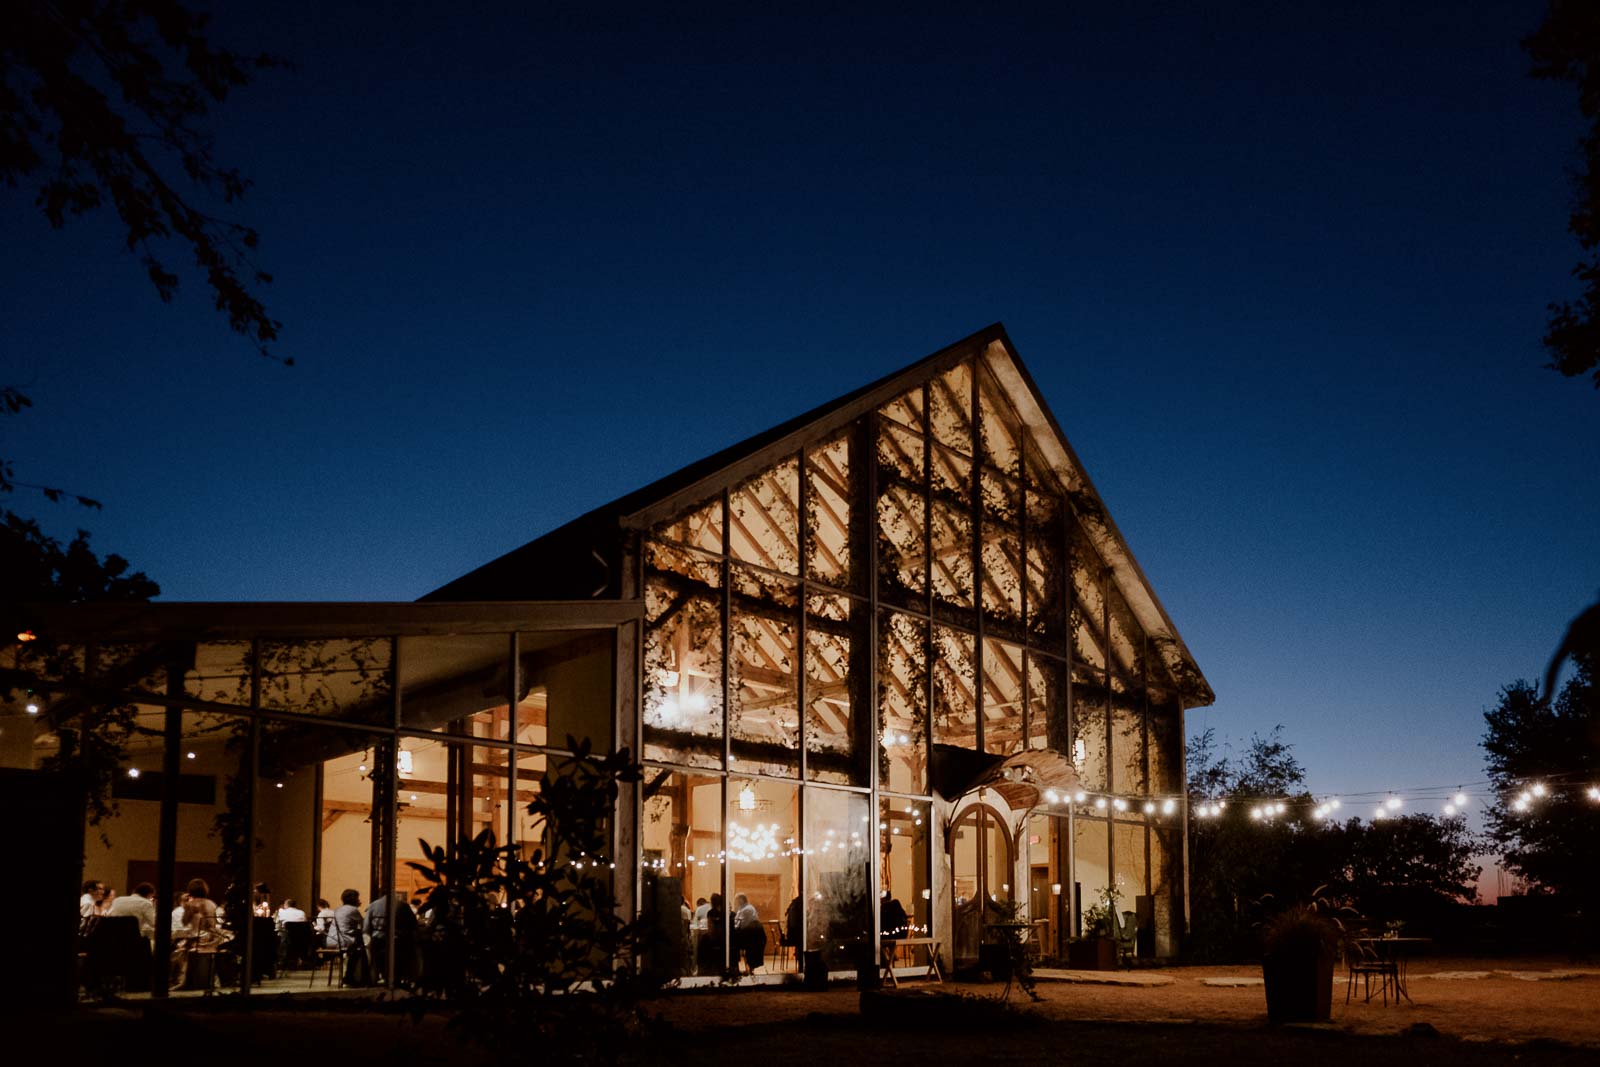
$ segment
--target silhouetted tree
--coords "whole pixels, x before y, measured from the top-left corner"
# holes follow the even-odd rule
[[[1485,713],[1487,731],[1483,738],[1487,770],[1499,796],[1485,814],[1489,833],[1502,850],[1504,866],[1525,880],[1533,890],[1562,894],[1592,915],[1600,914],[1600,855],[1593,846],[1600,837],[1600,807],[1586,792],[1600,784],[1600,657],[1587,650],[1572,656],[1576,671],[1554,700],[1543,700],[1531,684],[1520,680],[1502,689],[1498,705]],[[1543,784],[1547,793],[1522,810],[1515,808],[1516,797],[1535,783]]]
[[[1572,83],[1578,88],[1578,103],[1587,127],[1579,142],[1581,162],[1573,176],[1577,198],[1567,224],[1586,255],[1572,271],[1584,288],[1577,302],[1552,302],[1544,343],[1552,358],[1551,368],[1573,377],[1593,372],[1596,387],[1600,389],[1600,261],[1595,254],[1600,245],[1600,6],[1589,0],[1550,0],[1544,21],[1535,32],[1523,40],[1523,46],[1531,59],[1533,76]]]
[[[63,603],[98,601],[143,601],[159,595],[159,586],[142,572],[129,572],[129,561],[114,553],[100,559],[89,545],[89,534],[81,529],[67,546],[44,534],[36,522],[0,509],[0,600],[12,604],[24,602]]]
[[[1420,812],[1366,823],[1354,818],[1340,824],[1307,828],[1307,847],[1313,854],[1307,865],[1327,870],[1328,896],[1374,919],[1400,920],[1434,929],[1456,905],[1475,901],[1481,867],[1471,861],[1481,845],[1461,816],[1442,818]]]

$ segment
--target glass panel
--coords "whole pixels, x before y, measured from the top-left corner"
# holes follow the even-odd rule
[[[974,530],[971,499],[971,462],[944,449],[935,450],[932,516],[932,581],[936,605],[942,607],[957,621],[966,622],[969,610],[974,606],[973,567]]]
[[[420,842],[447,846],[462,838],[471,838],[487,828],[498,843],[507,840],[510,754],[508,750],[440,739],[401,738],[398,766],[399,853],[396,888],[410,897],[425,890],[429,883],[407,864],[425,861]],[[517,806],[524,808],[533,798],[537,780],[527,769],[519,769]],[[483,723],[468,722],[462,736],[481,736]]]
[[[800,732],[798,704],[798,616],[757,602],[753,605],[739,597],[730,617],[730,659],[732,703],[729,724],[734,770],[792,776],[798,775]],[[797,602],[798,591],[791,589],[776,592],[774,598]]]
[[[405,637],[400,639],[402,722],[406,727],[503,740],[509,738],[509,635],[501,633]]]
[[[1075,662],[1093,667],[1105,667],[1102,583],[1099,559],[1080,529],[1073,526],[1071,586],[1073,594],[1072,616],[1073,656]]]
[[[719,554],[723,553],[724,512],[721,497],[689,510],[673,520],[658,526],[654,532],[660,538]]]
[[[663,879],[676,879],[677,894],[691,905],[688,970],[705,975],[723,973],[723,930],[727,913],[722,900],[722,778],[646,768],[643,788],[644,816],[641,834],[643,867]],[[672,899],[672,893],[663,893],[664,899]]]
[[[813,780],[839,784],[866,784],[867,766],[862,758],[864,746],[858,743],[861,730],[853,713],[852,648],[860,642],[854,631],[860,627],[848,621],[843,623],[811,615],[807,627],[806,672],[806,739],[808,776]]]
[[[983,643],[984,687],[984,750],[992,755],[1007,756],[1023,750],[1024,743],[1023,653],[1019,646],[985,638]]]
[[[925,591],[926,535],[925,496],[920,487],[924,482],[922,463],[921,439],[886,425],[879,436],[880,484],[876,505],[879,552],[879,582],[884,595],[902,602]]]
[[[79,914],[100,916],[81,941],[80,979],[93,993],[149,993],[156,978],[149,953],[158,923],[170,922],[174,907],[189,906],[188,936],[174,941],[173,974],[175,988],[237,988],[242,980],[243,934],[252,909],[246,874],[250,834],[246,816],[249,766],[246,745],[248,719],[212,713],[180,713],[175,724],[179,756],[176,870],[179,899],[157,900],[160,801],[163,794],[166,710],[141,704],[96,716],[102,755],[120,757],[119,766],[95,793],[106,804],[97,817],[93,803],[84,839],[84,885]],[[203,937],[209,967],[188,963]],[[180,895],[191,879],[204,880],[191,904]],[[238,886],[238,899],[229,918],[225,893],[230,886]],[[239,944],[223,943],[236,930]],[[263,960],[275,960],[269,944]]]
[[[850,438],[848,434],[807,452],[807,576],[840,588],[851,588],[852,568],[851,543],[851,490]]]
[[[1021,520],[1023,496],[1021,483],[986,465],[980,468],[979,488],[981,505],[983,509],[985,523],[998,523],[1010,526],[1017,526]]]
[[[721,558],[708,553],[684,548],[653,540],[646,540],[644,547],[646,572],[662,573],[676,576],[696,584],[702,591],[721,587]]]
[[[646,583],[646,635],[644,655],[644,758],[718,768],[723,763],[722,624],[720,603],[705,596],[676,592],[651,577]]]
[[[883,938],[930,936],[932,904],[928,875],[928,850],[931,822],[930,805],[926,802],[884,797],[879,802],[880,868],[883,880],[880,890],[880,927]],[[925,962],[925,954],[919,953],[917,958],[899,961],[908,965]]]
[[[568,749],[572,740],[588,740],[595,752],[609,752],[613,744],[615,669],[615,639],[612,633],[533,632],[519,635],[522,696],[518,706],[518,732],[521,743],[546,744]]]
[[[260,670],[261,704],[265,708],[386,726],[393,722],[389,673],[392,644],[388,638],[260,641]]]
[[[1044,920],[1044,927],[1038,931],[1043,957],[1054,958],[1060,954],[1061,935],[1067,928],[1069,898],[1062,865],[1067,855],[1065,839],[1068,821],[1043,815],[1032,815],[1027,822],[1027,845],[1029,880],[1029,916],[1034,920]]]
[[[1074,735],[1073,760],[1085,789],[1092,792],[1108,791],[1107,712],[1106,694],[1101,677],[1073,669],[1073,704],[1072,715]]]
[[[881,488],[899,481],[919,488],[926,484],[924,440],[921,435],[893,424],[881,424],[876,447],[879,467],[879,479]]]
[[[1119,682],[1114,682],[1111,707],[1112,737],[1111,765],[1113,773],[1112,790],[1121,794],[1144,795],[1146,785],[1144,763],[1143,717],[1138,705],[1138,694],[1125,690]]]
[[[1026,439],[1025,443],[1024,464],[1024,477],[1029,489],[1054,494],[1062,493],[1062,487],[1058,476],[1032,439]]]
[[[733,558],[756,564],[790,574],[798,574],[799,554],[799,467],[797,459],[790,459],[749,480],[731,492],[729,497],[730,525],[729,543]]]
[[[984,366],[979,372],[980,436],[984,460],[1015,478],[1020,473],[1024,435],[1021,420],[1017,417],[998,382]]]
[[[930,383],[930,423],[935,441],[969,456],[973,454],[972,433],[972,380],[970,364],[962,363]]]
[[[1074,886],[1079,905],[1077,913],[1079,921],[1076,937],[1093,936],[1096,932],[1083,927],[1081,920],[1084,912],[1101,901],[1110,883],[1109,868],[1109,826],[1108,821],[1086,818],[1080,814],[1075,821],[1074,862]]]
[[[1029,491],[1026,496],[1027,516],[1027,574],[1026,605],[1029,634],[1036,642],[1041,640],[1057,650],[1066,632],[1066,610],[1064,600],[1066,577],[1063,561],[1063,542],[1062,503],[1058,497]]]
[[[762,780],[730,779],[726,853],[731,899],[729,909],[733,953],[745,970],[797,971],[797,953],[780,952],[789,932],[784,918],[792,914],[796,925],[799,920],[798,890],[799,882],[798,785]]]
[[[879,409],[880,416],[893,420],[904,426],[921,432],[923,424],[924,387],[920,385]]]
[[[825,964],[831,970],[854,969],[859,947],[871,939],[870,887],[871,807],[868,795],[808,787],[805,800],[806,898],[806,926],[807,948],[823,951]]]
[[[928,793],[927,772],[927,625],[925,621],[898,614],[888,614],[883,617],[880,632],[878,715],[878,734],[880,738],[880,786],[896,791],[923,794]]]
[[[844,596],[812,594],[806,597],[806,609],[809,614],[830,621],[843,622],[851,618],[852,602],[851,598]]]
[[[990,902],[997,903],[1013,900],[1014,896],[1012,881],[1014,866],[1009,832],[1003,823],[990,812],[984,810],[982,817],[984,840],[984,887]]]
[[[1107,583],[1106,594],[1110,611],[1109,616],[1110,651],[1112,656],[1112,671],[1131,681],[1137,681],[1141,674],[1140,658],[1143,632],[1114,580]]]
[[[1066,714],[1065,665],[1061,662],[1030,652],[1027,657],[1028,671],[1028,696],[1027,747],[1037,750],[1055,747],[1058,751],[1069,752]]]
[[[1115,836],[1114,847],[1117,888],[1121,894],[1118,904],[1119,920],[1122,912],[1136,912],[1136,898],[1146,894],[1146,865],[1145,848],[1146,828],[1144,824],[1119,820],[1113,822]]]
[[[983,602],[987,628],[1005,636],[1020,639],[1023,633],[1023,602],[1021,542],[1019,532],[1013,528],[997,525],[986,525],[983,529],[982,564],[984,573]]]
[[[1180,731],[1180,713],[1175,697],[1153,688],[1150,692],[1149,753],[1152,792],[1168,795],[1183,793],[1182,758]]]
[[[975,699],[974,641],[972,635],[937,625],[934,630],[933,699],[933,743],[975,749],[978,742],[976,734],[977,712]]]
[[[204,642],[196,646],[194,662],[183,678],[183,690],[186,694],[205,701],[249,707],[250,703],[251,646],[249,641]]]

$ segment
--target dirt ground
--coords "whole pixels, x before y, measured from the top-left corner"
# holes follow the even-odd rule
[[[1362,1035],[1402,1034],[1422,1023],[1443,1035],[1471,1042],[1555,1042],[1600,1051],[1600,963],[1575,965],[1556,958],[1508,960],[1446,959],[1413,961],[1408,969],[1409,1002],[1364,1001],[1359,983],[1347,1005],[1345,975],[1336,973],[1332,1017],[1327,1029]],[[1260,968],[1236,967],[1190,967],[1124,972],[1141,981],[1171,980],[1164,985],[1132,986],[1044,980],[1036,986],[1041,1001],[1029,1004],[1019,990],[1012,993],[1014,1003],[1050,1021],[1162,1024],[1202,1024],[1241,1027],[1265,1026],[1265,998],[1261,985],[1213,986],[1205,981],[1257,981]],[[813,1014],[838,1014],[856,1011],[856,992],[837,988],[823,993],[783,990],[733,990],[678,994],[655,1002],[663,1018],[687,1032],[751,1022],[800,1021]],[[999,985],[948,984],[943,988],[981,995],[997,995]],[[903,988],[926,986],[927,982],[909,981]]]
[[[1110,977],[1144,984],[1114,985],[1093,981],[1041,981],[1036,1004],[1014,991],[1020,1013],[995,1010],[996,985],[949,983],[932,989],[971,996],[954,1010],[942,999],[934,1022],[908,1024],[863,1015],[855,988],[840,985],[821,993],[773,986],[677,991],[647,1003],[660,1024],[649,1038],[630,1046],[626,1061],[641,1064],[752,1064],[756,1067],[838,1067],[854,1063],[939,1064],[1031,1064],[1066,1061],[1074,1067],[1227,1063],[1229,1067],[1420,1066],[1448,1062],[1453,1067],[1600,1065],[1600,964],[1580,968],[1555,959],[1479,960],[1414,961],[1409,972],[1412,1003],[1344,1002],[1344,976],[1337,977],[1331,1024],[1269,1028],[1261,985],[1214,986],[1209,981],[1252,982],[1260,977],[1258,967],[1195,967],[1113,973]],[[464,1046],[437,1015],[418,1023],[357,995],[346,1008],[292,996],[255,998],[245,1010],[230,998],[85,1009],[60,1017],[5,1018],[7,1065],[180,1064],[213,1060],[235,1066],[312,1067],[378,1062],[478,1065],[530,1058]]]

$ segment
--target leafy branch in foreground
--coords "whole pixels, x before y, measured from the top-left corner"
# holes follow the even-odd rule
[[[491,829],[447,847],[420,842],[427,862],[410,864],[427,882],[421,905],[426,921],[420,935],[423,963],[417,1012],[430,999],[443,1002],[457,1014],[454,1021],[466,1038],[501,1048],[530,1041],[543,1057],[612,1060],[643,1025],[637,1002],[648,984],[636,975],[641,929],[619,915],[606,856],[620,783],[639,781],[640,773],[626,750],[602,757],[592,754],[589,742],[567,738],[571,757],[552,757],[528,813],[543,829],[543,843],[526,855],[521,844],[498,845]]]
[[[242,198],[250,183],[239,172],[214,160],[212,135],[201,125],[211,106],[249,82],[255,71],[287,65],[279,58],[263,54],[249,56],[210,44],[209,17],[174,0],[14,0],[0,8],[0,182],[11,187],[37,182],[36,205],[54,228],[109,203],[122,222],[127,249],[137,253],[161,300],[172,299],[180,280],[157,252],[158,242],[170,241],[186,246],[211,290],[217,310],[266,357],[280,327],[255,292],[272,279],[254,260],[260,238],[255,228],[215,215],[192,202],[168,171],[180,172],[190,188],[230,205]]]

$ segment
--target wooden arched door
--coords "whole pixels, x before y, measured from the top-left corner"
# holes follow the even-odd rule
[[[968,808],[951,827],[948,837],[948,849],[951,861],[953,914],[952,923],[955,962],[958,967],[976,962],[984,935],[984,925],[1003,917],[998,904],[1012,899],[1014,862],[1013,842],[1004,820],[997,811],[987,805],[979,804]]]

